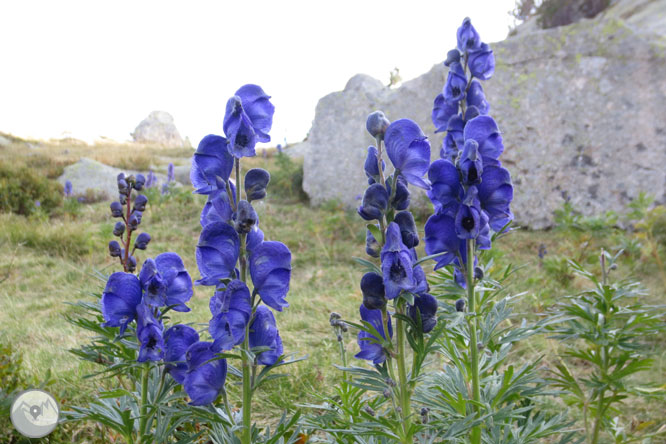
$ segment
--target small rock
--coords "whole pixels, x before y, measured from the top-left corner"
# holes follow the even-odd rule
[[[161,145],[165,147],[183,147],[184,143],[174,123],[174,119],[169,113],[162,111],[152,111],[149,116],[140,123],[132,134],[131,134],[135,142]]]

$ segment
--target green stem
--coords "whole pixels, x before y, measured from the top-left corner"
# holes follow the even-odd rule
[[[409,432],[411,428],[411,421],[410,386],[406,369],[405,358],[406,360],[405,335],[405,322],[399,318],[396,319],[397,340],[398,354],[397,358],[398,364],[398,371],[400,391],[400,400],[403,420],[404,442],[409,443],[413,442],[409,439]],[[396,300],[396,312],[402,314],[404,306],[402,299]]]
[[[467,239],[467,263],[466,278],[469,310],[472,316],[468,318],[470,333],[470,339],[469,343],[471,359],[472,399],[477,403],[480,402],[479,371],[479,364],[477,330],[476,301],[474,277],[474,239]],[[472,444],[479,444],[481,441],[481,431],[480,426],[476,426],[471,430],[470,439]],[[475,403],[474,409],[479,416],[479,407]]]
[[[139,434],[137,442],[140,444],[143,443],[143,437],[146,433],[147,417],[147,408],[148,386],[149,377],[150,369],[150,364],[145,362],[142,369],[141,390],[140,419],[139,422]]]

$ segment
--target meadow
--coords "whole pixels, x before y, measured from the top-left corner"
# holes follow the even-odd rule
[[[115,381],[84,377],[99,369],[78,359],[68,351],[89,341],[86,333],[66,321],[77,314],[76,300],[92,302],[105,284],[95,276],[95,270],[107,275],[119,269],[117,262],[108,256],[106,245],[112,238],[113,222],[108,211],[109,202],[80,203],[69,197],[48,212],[39,208],[27,216],[8,212],[0,213],[0,352],[0,393],[3,411],[0,421],[0,442],[20,442],[5,414],[9,394],[6,387],[45,386],[61,403],[61,410],[93,400],[100,388],[113,386]],[[332,310],[349,319],[356,319],[362,295],[357,283],[363,272],[352,258],[364,256],[365,222],[333,201],[319,208],[311,208],[299,185],[303,174],[299,162],[272,151],[267,156],[248,159],[243,168],[263,167],[273,175],[267,191],[272,198],[255,205],[268,239],[279,239],[291,249],[293,270],[289,297],[290,309],[277,315],[286,352],[308,357],[290,368],[289,378],[277,380],[258,393],[255,404],[258,415],[269,422],[277,420],[281,411],[317,401],[317,395],[328,393],[342,375],[333,365],[339,363],[338,344],[328,320]],[[564,296],[580,291],[584,284],[572,271],[566,260],[573,258],[597,274],[599,250],[623,251],[613,279],[631,277],[640,281],[647,291],[645,304],[665,304],[666,217],[662,209],[647,211],[647,202],[639,203],[622,214],[608,214],[594,218],[580,217],[570,205],[563,203],[554,230],[534,231],[519,228],[498,242],[491,255],[498,270],[511,263],[520,268],[511,280],[508,291],[520,296],[515,323],[522,317],[536,319]],[[121,168],[164,171],[169,161],[177,165],[188,164],[192,149],[167,150],[149,146],[119,145],[90,146],[68,142],[41,143],[16,140],[11,145],[0,148],[0,167],[16,170],[26,169],[51,181],[60,175],[64,167],[84,156]],[[149,203],[143,219],[153,239],[148,251],[137,257],[140,264],[153,252],[172,251],[180,255],[194,280],[199,277],[194,252],[200,233],[199,214],[206,197],[192,193],[188,183],[163,196],[158,189],[148,190]],[[666,402],[661,399],[644,400],[626,399],[619,414],[637,428],[666,422]],[[557,363],[559,343],[543,334],[520,343],[511,358],[516,362],[528,362],[542,356],[543,376]],[[62,425],[48,442],[117,442],[94,423]],[[664,385],[666,372],[666,337],[650,337],[654,360],[652,368],[632,381],[639,386],[648,380]],[[175,321],[207,325],[209,290],[196,286],[190,312],[172,314]],[[348,352],[356,353],[356,336],[348,334],[344,339]],[[553,412],[563,407],[556,396],[544,401]],[[240,390],[232,385],[229,398],[238,401]],[[421,234],[425,218],[416,221]]]

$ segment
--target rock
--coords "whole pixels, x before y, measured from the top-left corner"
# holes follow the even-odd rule
[[[8,138],[0,134],[0,147],[5,147],[10,145],[14,142]]]
[[[149,116],[140,123],[132,134],[131,134],[135,142],[161,145],[165,147],[183,147],[185,143],[181,137],[174,123],[173,117],[169,113],[162,111],[152,111]]]
[[[188,164],[174,167],[174,176],[176,181],[184,185],[190,185],[190,173],[191,165],[189,162]]]
[[[123,170],[109,166],[95,160],[87,158],[82,158],[76,163],[65,167],[63,175],[58,178],[58,182],[64,185],[67,180],[71,181],[74,195],[85,195],[88,189],[98,194],[106,195],[107,200],[116,199],[118,193],[117,188],[117,177],[119,173],[123,172],[128,175],[131,174],[137,175],[140,172]],[[162,174],[156,174],[157,178],[157,187],[166,181],[166,176]],[[147,173],[142,172],[146,177]]]
[[[554,29],[525,31],[492,46],[496,56],[497,67],[493,78],[483,83],[493,116],[503,133],[505,151],[501,159],[512,175],[515,185],[514,213],[518,224],[538,229],[553,225],[553,211],[562,207],[563,198],[570,198],[574,206],[585,215],[596,215],[610,210],[624,212],[627,204],[643,190],[651,194],[661,203],[666,202],[666,121],[666,26],[654,25],[666,21],[666,3],[647,0],[625,0],[616,3],[594,19]],[[314,205],[336,198],[350,208],[360,205],[357,199],[368,185],[362,168],[367,146],[375,143],[364,128],[366,115],[377,109],[383,110],[389,119],[410,118],[418,123],[431,141],[433,158],[438,156],[443,134],[435,134],[430,117],[433,101],[445,83],[447,68],[439,63],[427,73],[394,90],[382,86],[380,82],[365,75],[354,76],[342,92],[330,94],[319,101],[310,135],[304,146],[304,188]]]

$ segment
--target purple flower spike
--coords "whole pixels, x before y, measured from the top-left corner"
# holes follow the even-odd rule
[[[283,344],[277,328],[274,316],[270,309],[263,305],[259,305],[256,310],[254,319],[250,325],[249,342],[251,348],[260,347],[269,347],[269,349],[257,355],[257,363],[261,365],[274,365],[283,353]]]
[[[227,149],[227,140],[223,137],[211,134],[204,137],[201,141],[192,159],[192,164],[190,174],[190,179],[195,189],[195,193],[202,194],[209,194],[214,190],[218,189],[219,177],[224,184],[228,180],[234,165],[234,159]]]
[[[495,67],[495,60],[493,52],[487,44],[482,43],[478,49],[471,50],[469,53],[469,66],[471,74],[475,77],[484,80],[490,79],[494,73]]]
[[[126,329],[127,325],[136,318],[136,307],[140,304],[142,297],[141,285],[138,278],[133,274],[121,272],[116,272],[111,275],[106,284],[101,300],[102,312],[105,322],[103,327],[120,327],[120,334],[122,335]]]
[[[191,400],[190,405],[198,406],[210,404],[215,401],[222,391],[225,383],[227,371],[227,364],[226,359],[211,360],[215,358],[215,353],[210,342],[196,342],[190,346],[185,354],[188,368],[183,384],[185,390]]]
[[[253,249],[250,255],[249,262],[250,273],[255,291],[260,295],[263,302],[267,305],[275,310],[280,311],[289,305],[286,301],[286,297],[289,290],[289,286],[291,273],[291,253],[287,247],[283,243],[272,241],[265,241]]]
[[[195,329],[189,326],[181,324],[178,324],[171,327],[164,332],[163,337],[165,344],[165,354],[164,359],[166,363],[166,369],[179,384],[183,384],[186,376],[187,366],[185,355],[188,348],[193,344],[199,341],[199,336]]]
[[[462,52],[473,50],[480,47],[481,43],[481,40],[478,33],[471,23],[471,21],[469,18],[465,18],[462,24],[457,31],[457,48]]]
[[[430,161],[430,144],[426,137],[416,123],[408,119],[400,119],[390,124],[385,135],[386,150],[389,157],[394,166],[406,178],[407,182],[414,185],[427,190],[430,186],[428,182],[422,178],[427,172]]]
[[[217,285],[221,279],[235,276],[235,267],[239,256],[240,248],[240,240],[238,234],[232,226],[222,222],[214,222],[205,226],[202,231],[196,251],[196,258],[198,267],[202,278],[195,283],[201,285]]]
[[[213,316],[209,323],[209,331],[214,341],[213,350],[230,350],[236,345],[242,343],[245,338],[245,328],[250,319],[252,311],[251,303],[250,292],[246,284],[239,280],[233,280],[225,287],[218,287],[214,296],[210,299],[209,306]]]
[[[391,222],[387,228],[386,241],[381,253],[382,269],[386,295],[386,299],[395,299],[403,290],[410,291],[414,288],[412,257],[408,248],[403,244],[400,229],[397,223]]]
[[[360,315],[362,320],[371,324],[375,329],[380,334],[381,338],[362,330],[358,332],[357,342],[361,351],[354,356],[358,359],[371,360],[376,365],[383,363],[386,359],[386,355],[381,344],[368,340],[381,341],[387,339],[384,331],[382,319],[382,314],[381,310],[369,310],[361,303],[360,310]],[[392,338],[392,324],[390,315],[387,314],[388,318],[387,326],[389,338]]]

